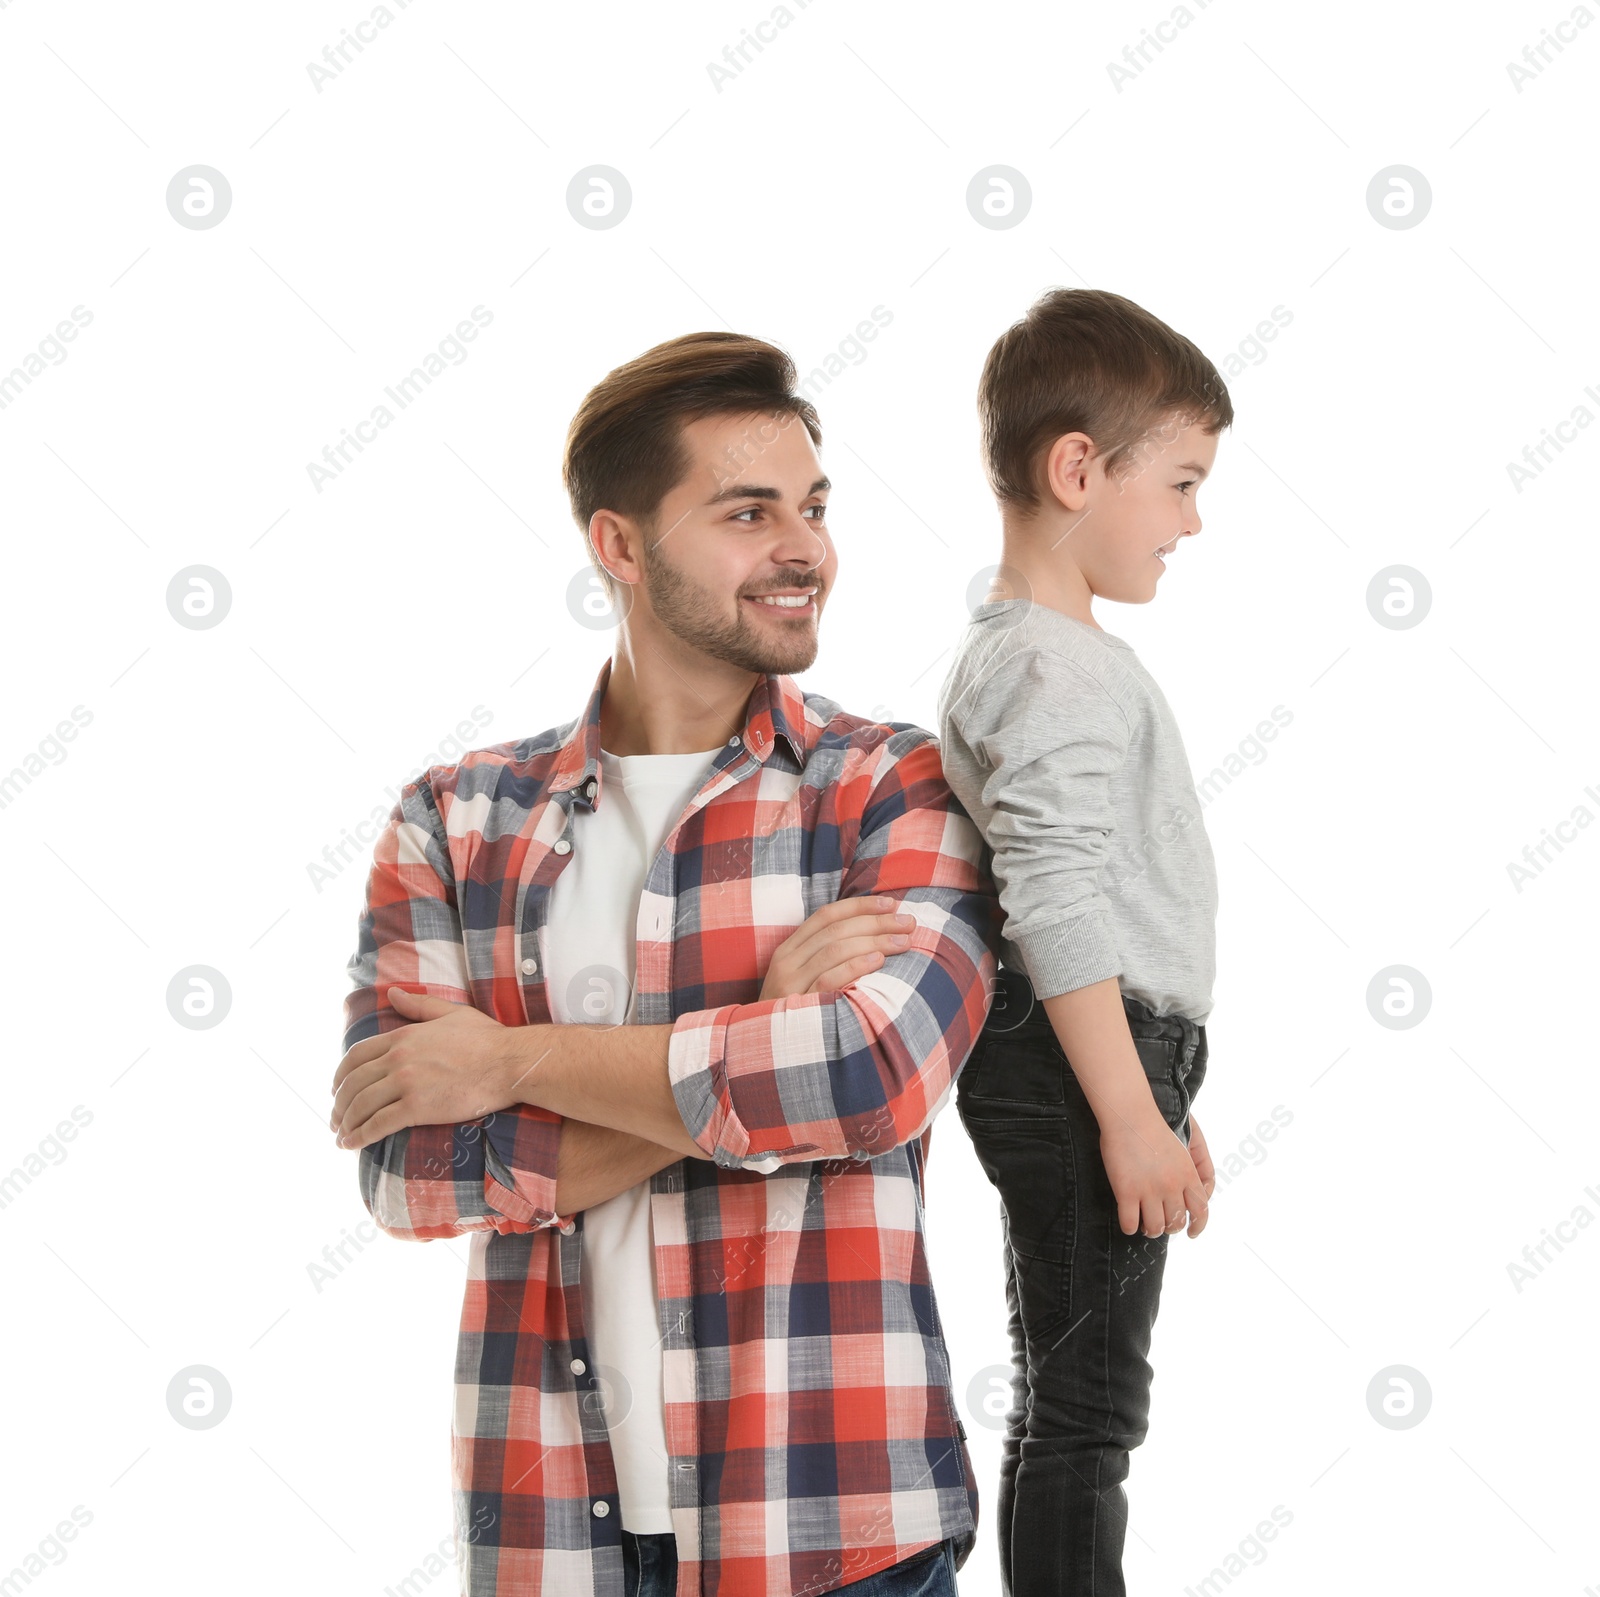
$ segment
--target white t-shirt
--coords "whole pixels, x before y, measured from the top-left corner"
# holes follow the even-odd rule
[[[547,998],[554,1022],[616,1024],[633,1019],[632,997],[640,897],[651,863],[700,786],[719,749],[687,754],[617,756],[601,750],[601,794],[595,811],[574,810],[571,856],[552,888],[547,913]],[[604,1390],[624,1528],[636,1534],[672,1533],[650,1200],[648,1179],[584,1212],[582,1267],[590,1351]]]

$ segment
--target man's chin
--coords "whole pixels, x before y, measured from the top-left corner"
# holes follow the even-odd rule
[[[817,638],[813,635],[807,639],[788,642],[745,638],[743,646],[724,658],[746,670],[762,674],[777,674],[792,675],[810,668],[818,654]]]

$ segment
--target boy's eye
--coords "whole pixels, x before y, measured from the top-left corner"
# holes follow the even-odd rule
[[[1187,493],[1188,489],[1194,485],[1194,480],[1188,480],[1176,485],[1181,493]]]

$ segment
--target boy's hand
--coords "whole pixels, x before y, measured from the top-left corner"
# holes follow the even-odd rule
[[[1101,1131],[1101,1152],[1116,1202],[1120,1227],[1127,1236],[1142,1230],[1146,1236],[1157,1237],[1182,1228],[1185,1209],[1189,1216],[1188,1236],[1195,1238],[1207,1222],[1209,1188],[1190,1152],[1150,1101],[1148,1115],[1141,1110],[1112,1117]],[[1191,1132],[1210,1175],[1210,1159],[1191,1117]]]
[[[914,916],[893,913],[895,900],[887,896],[844,898],[817,910],[774,951],[759,997],[761,1001],[802,994],[836,990],[878,966],[889,954],[901,952],[910,946],[910,934],[916,924]]]
[[[1215,1172],[1209,1150],[1198,1123],[1191,1114],[1190,1119],[1190,1139],[1188,1151],[1203,1184],[1208,1200],[1215,1190]]]

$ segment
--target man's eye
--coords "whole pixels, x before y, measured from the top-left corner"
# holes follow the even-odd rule
[[[820,520],[825,516],[827,508],[826,504],[818,504],[807,509],[817,511],[817,519]]]

